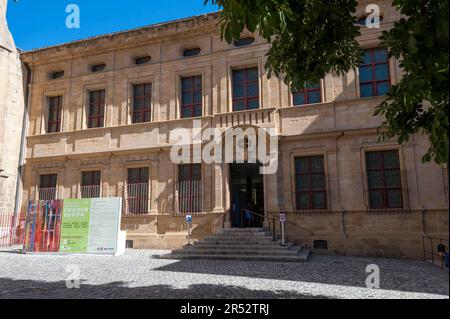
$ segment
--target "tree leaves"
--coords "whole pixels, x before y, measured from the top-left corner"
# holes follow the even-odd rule
[[[304,88],[306,83],[316,83],[327,74],[331,72],[341,75],[359,66],[362,52],[356,39],[360,34],[354,14],[358,3],[356,0],[209,0],[223,9],[220,18],[222,37],[229,43],[239,38],[243,30],[256,31],[271,44],[267,57],[266,67],[269,77],[273,74],[284,77],[284,81],[295,90]],[[381,139],[397,137],[400,144],[408,140],[411,134],[427,134],[430,142],[430,148],[422,160],[429,161],[433,159],[438,163],[448,162],[449,96],[448,98],[449,40],[448,0],[393,0],[393,5],[405,16],[395,23],[391,31],[383,32],[380,38],[383,46],[388,48],[390,56],[399,60],[404,72],[401,82],[392,87],[385,101],[377,108],[375,115],[385,116],[385,120],[379,130]]]
[[[412,133],[425,134],[429,137],[430,145],[427,154],[423,157],[423,161],[429,161],[433,160],[437,163],[447,163],[449,158],[448,149],[449,107],[448,84],[449,43],[448,34],[448,0],[429,0],[417,1],[395,0],[394,3],[402,14],[408,15],[408,19],[402,19],[394,24],[394,28],[382,34],[382,45],[388,47],[391,55],[399,59],[404,72],[401,82],[391,88],[386,101],[377,108],[376,115],[383,115],[386,119],[382,125],[382,138],[390,138],[397,137],[399,142],[404,142]]]

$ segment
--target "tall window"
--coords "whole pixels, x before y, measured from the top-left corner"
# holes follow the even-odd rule
[[[259,109],[259,87],[258,68],[249,68],[245,69],[233,70],[233,77],[232,81],[233,89],[233,111],[239,111],[255,109]]]
[[[48,113],[47,132],[49,133],[53,133],[60,132],[61,130],[61,125],[62,103],[62,96],[58,96],[54,97],[49,97],[48,100]]]
[[[388,51],[383,48],[373,48],[364,51],[363,63],[359,68],[359,76],[361,97],[365,97],[380,96],[384,95],[389,91],[391,83],[390,77]]]
[[[326,181],[324,167],[324,156],[309,156],[307,157],[299,157],[295,158],[295,162],[296,198],[296,202],[297,210],[327,210],[327,202]]]
[[[368,181],[369,205],[371,209],[388,209],[403,208],[403,204],[400,167],[398,151],[394,150],[389,151],[371,152],[366,152],[366,161]]]
[[[48,174],[44,175],[40,175],[39,192],[39,200],[52,200],[56,199],[57,176],[57,175],[58,174]]]
[[[320,84],[307,84],[305,88],[302,90],[293,92],[293,104],[296,106],[304,105],[308,104],[319,103],[321,102],[321,91]]]
[[[133,123],[142,123],[151,121],[151,95],[152,87],[150,83],[145,84],[138,84],[133,86]]]
[[[201,164],[185,164],[183,165],[179,165],[178,180],[179,206],[179,213],[196,213],[201,212],[202,208],[201,202],[202,196],[201,197],[202,188]]]
[[[104,121],[105,99],[105,90],[99,90],[95,91],[89,91],[89,97],[88,128],[99,128],[104,126]]]
[[[182,88],[181,93],[181,117],[184,118],[197,117],[202,116],[202,76],[193,76],[191,77],[183,77],[181,80],[181,84]]]
[[[91,171],[87,172],[82,172],[81,191],[81,197],[84,198],[99,198],[100,196],[101,171]]]
[[[128,169],[127,201],[128,205],[128,213],[133,214],[148,214],[149,184],[149,167],[143,167],[141,168],[132,168]]]

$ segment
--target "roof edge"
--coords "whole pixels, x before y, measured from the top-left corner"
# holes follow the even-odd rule
[[[40,48],[36,48],[29,50],[21,50],[20,52],[22,55],[31,54],[48,50],[66,47],[70,45],[75,45],[91,41],[108,38],[108,37],[115,36],[138,31],[155,29],[156,28],[167,27],[171,25],[183,22],[195,21],[201,18],[206,18],[213,17],[217,18],[221,11],[211,12],[204,14],[187,17],[169,21],[146,25],[141,27],[134,28],[125,30],[102,34],[71,41],[58,44],[54,45],[46,46]]]

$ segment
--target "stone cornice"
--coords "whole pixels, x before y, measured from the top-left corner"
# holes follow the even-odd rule
[[[60,57],[89,55],[94,50],[97,54],[100,48],[104,52],[109,50],[113,50],[118,47],[128,46],[133,47],[140,45],[145,41],[152,42],[156,42],[165,39],[169,40],[180,36],[180,33],[186,33],[202,31],[206,28],[212,30],[217,29],[217,24],[219,13],[216,12],[203,15],[146,26],[130,30],[122,31],[93,37],[48,47],[22,52],[21,57],[23,61],[31,64],[38,63],[41,59],[48,60],[50,57],[58,59]]]

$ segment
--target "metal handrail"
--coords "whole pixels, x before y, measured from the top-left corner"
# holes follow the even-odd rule
[[[256,216],[262,217],[263,219],[267,218],[265,216],[254,212],[247,209],[242,209],[242,212],[244,212],[244,211],[252,214]]]
[[[270,222],[269,220],[269,233],[272,233],[272,241],[276,241],[276,227],[275,218],[272,218],[272,227],[271,229]],[[265,216],[254,212],[247,209],[242,209],[241,212],[241,217],[244,211],[254,215],[257,216],[261,217],[263,220],[263,222],[267,220],[265,219],[270,219]]]

